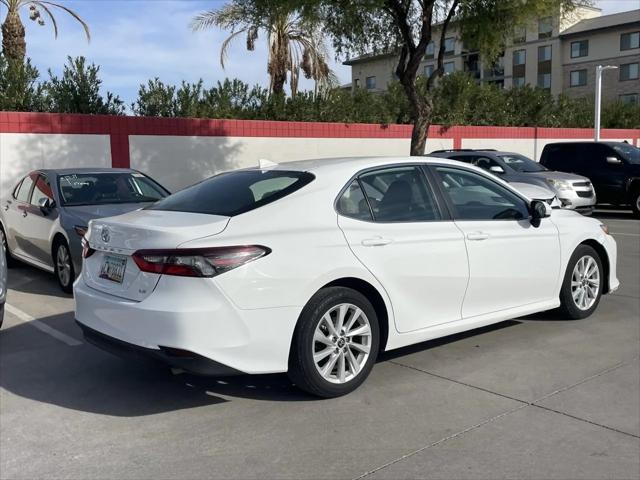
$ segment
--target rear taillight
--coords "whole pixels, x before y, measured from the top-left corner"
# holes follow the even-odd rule
[[[90,247],[89,242],[86,237],[83,237],[81,241],[82,251],[82,258],[87,258],[91,256],[95,251],[95,250]]]
[[[191,249],[157,250],[140,250],[134,253],[132,257],[140,271],[169,275],[197,277],[212,277],[233,269],[264,256],[272,251],[266,247],[260,246],[235,246],[233,247],[222,247]]]

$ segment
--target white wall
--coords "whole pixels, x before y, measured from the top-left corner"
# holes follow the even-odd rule
[[[369,155],[374,156],[397,155],[407,155],[411,139],[343,138],[238,137],[192,137],[170,136],[129,136],[131,167],[148,174],[172,191],[178,190],[221,171],[258,165],[260,158],[279,163],[302,159]],[[427,141],[427,151],[438,149],[452,148],[454,142],[450,139],[432,139]]]
[[[28,134],[0,133],[0,198],[9,193],[19,178],[33,169],[51,168],[84,167],[111,167],[110,140],[109,135]]]

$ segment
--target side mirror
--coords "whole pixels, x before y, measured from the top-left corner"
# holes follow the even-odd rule
[[[47,197],[43,197],[38,200],[38,205],[41,211],[45,216],[48,215],[53,208],[54,207],[54,203],[51,199]]]
[[[490,170],[490,172],[499,174],[503,174],[505,173],[504,169],[500,166],[491,166],[489,170]]]
[[[551,206],[544,202],[539,200],[533,200],[530,205],[531,220],[531,224],[535,227],[539,226],[542,219],[546,218],[551,216]]]
[[[618,158],[614,156],[608,156],[610,157],[606,157],[606,162],[609,164],[617,165],[622,164],[622,161]]]

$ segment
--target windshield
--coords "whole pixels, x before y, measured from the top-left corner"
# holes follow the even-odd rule
[[[137,172],[110,172],[105,173],[71,174],[58,176],[58,181],[61,200],[63,205],[68,206],[95,205],[133,203],[143,203],[154,202],[168,196],[169,192],[147,176]]]
[[[544,171],[548,170],[544,166],[524,156],[516,154],[500,154],[499,157],[509,166],[518,172],[523,173],[531,173]]]
[[[623,143],[620,144],[612,145],[612,148],[628,162],[634,164],[640,164],[640,149],[629,144]]]
[[[174,194],[148,208],[154,210],[161,210],[197,213],[225,216],[234,216],[255,209],[284,197],[303,187],[315,178],[312,174],[305,172],[274,170],[240,170],[217,175]]]

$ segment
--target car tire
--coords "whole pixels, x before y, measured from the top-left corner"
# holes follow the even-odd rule
[[[606,280],[600,256],[590,245],[580,245],[574,252],[569,261],[565,274],[560,294],[560,311],[567,319],[582,319],[591,315],[597,307],[601,298],[604,284]]]
[[[636,218],[640,218],[640,188],[636,188],[635,190],[631,192],[630,198],[630,202],[632,207],[633,213]]]
[[[16,266],[16,261],[11,255],[9,251],[7,237],[2,226],[0,226],[0,246],[5,249],[5,254],[6,258],[7,268],[12,268]]]
[[[72,293],[73,289],[73,283],[75,279],[75,273],[73,265],[73,262],[67,242],[64,240],[57,240],[54,245],[53,252],[53,256],[54,272],[57,280],[63,292],[68,293]]]
[[[376,312],[369,300],[362,294],[352,289],[341,287],[327,287],[315,294],[303,309],[294,333],[290,354],[288,374],[293,383],[302,390],[319,397],[330,398],[348,394],[360,386],[368,376],[376,360],[379,348],[380,332]]]

